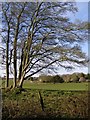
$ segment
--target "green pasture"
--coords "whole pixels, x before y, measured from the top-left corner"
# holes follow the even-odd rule
[[[87,82],[77,83],[54,83],[56,84],[50,83],[40,83],[32,82],[31,84],[30,80],[25,80],[24,83],[23,88],[26,88],[21,92],[20,93],[20,89],[16,88],[16,89],[11,91],[7,91],[4,89],[2,89],[2,93],[3,105],[3,111],[2,116],[3,120],[32,120],[34,119],[32,118],[37,118],[33,120],[36,120],[39,118],[39,120],[42,120],[42,118],[46,118],[46,120],[79,120],[79,118],[85,118],[85,120],[88,116],[88,84]],[[41,93],[41,97],[43,101],[44,108],[44,112],[42,109],[42,106],[39,92]],[[11,79],[10,81],[10,85],[12,85],[13,81]],[[5,85],[3,80],[3,82],[3,88]]]
[[[87,91],[64,91],[54,90],[58,88],[53,87],[53,85],[49,88],[50,84],[46,84],[38,85],[41,86],[42,88],[40,89],[43,89],[43,87],[44,85],[44,89],[45,89],[45,85],[46,87],[46,89],[50,89],[52,88],[52,90],[42,90],[35,90],[37,89],[38,84],[34,84],[30,87],[34,89],[27,89],[21,93],[20,94],[19,89],[17,89],[14,91],[4,92],[4,88],[3,91],[3,97],[2,95],[3,101],[3,115],[2,113],[3,120],[38,120],[36,119],[42,120],[42,118],[46,118],[43,120],[81,120],[80,117],[83,120],[88,120],[86,119],[88,116],[88,96]],[[45,111],[42,111],[40,95],[39,96],[39,91],[40,91],[43,100],[44,110]],[[57,86],[60,86],[60,84],[58,85],[54,84]],[[64,85],[63,83],[62,85]],[[35,86],[33,85],[37,85]],[[29,88],[28,86],[27,88]],[[36,87],[36,89],[35,88]]]
[[[86,82],[78,83],[54,83],[56,84],[50,83],[46,83],[32,82],[31,84],[30,80],[25,80],[23,86],[23,88],[30,89],[36,89],[51,90],[63,90],[78,91],[88,91],[89,87],[88,87],[90,83]],[[2,83],[2,85],[0,84],[2,87],[5,87],[5,80],[3,80]],[[13,80],[10,80],[10,85],[14,84],[13,83]]]
[[[88,91],[88,84],[90,84],[85,82],[81,83],[55,83],[57,84],[49,83],[30,83],[30,81],[25,81],[24,84],[24,88],[37,89],[50,90],[64,90],[77,91]]]

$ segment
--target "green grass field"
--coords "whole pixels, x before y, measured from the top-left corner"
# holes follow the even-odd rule
[[[16,91],[7,92],[3,94],[3,112],[2,117],[3,115],[3,120],[39,120],[37,119],[42,120],[42,118],[46,118],[43,120],[81,120],[82,117],[83,119],[84,120],[88,120],[86,119],[88,116],[88,95],[86,91],[64,91],[56,90],[58,91],[46,90],[41,90],[26,89],[26,91],[24,91],[20,94],[16,94]],[[40,91],[41,93],[44,105],[44,111],[42,111],[42,108],[40,102],[40,98],[38,92]]]
[[[88,87],[90,83],[86,82],[78,83],[54,83],[56,84],[50,83],[32,83],[28,80],[26,81],[24,81],[23,88],[30,89],[37,89],[50,90],[64,90],[68,91],[66,90],[73,91],[88,91]],[[2,87],[5,87],[5,81],[2,81]],[[13,81],[14,80],[10,80],[10,85],[12,85]]]
[[[88,83],[85,82],[81,83],[59,83],[55,84],[51,83],[32,83],[29,81],[24,81],[23,89],[24,87],[26,91],[18,92],[21,91],[17,88],[14,90],[6,92],[5,89],[2,89],[3,106],[2,111],[3,109],[2,116],[3,120],[38,120],[36,119],[42,120],[42,118],[46,118],[43,120],[79,120],[83,118],[83,120],[87,120],[88,114]],[[40,91],[43,101],[44,107],[44,111],[42,111],[42,109],[40,101],[39,91]],[[10,86],[13,82],[11,79],[10,84]],[[3,88],[5,85],[6,84],[3,84]]]
[[[24,84],[24,88],[37,89],[50,90],[63,90],[76,91],[88,91],[88,83],[55,83],[57,84],[49,83],[30,83],[30,81],[25,81]]]

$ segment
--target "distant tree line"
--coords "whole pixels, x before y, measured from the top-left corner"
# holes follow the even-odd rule
[[[43,83],[59,83],[68,82],[66,83],[71,82],[76,82],[74,83],[79,82],[89,82],[90,80],[90,74],[88,73],[89,74],[79,73],[75,73],[71,74],[59,75],[52,76],[50,75],[41,75],[36,79],[34,80],[34,78],[30,80],[34,81],[37,81]]]

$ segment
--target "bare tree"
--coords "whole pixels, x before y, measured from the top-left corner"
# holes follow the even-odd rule
[[[18,85],[16,84],[17,83],[17,40],[18,40],[19,30],[20,30],[20,24],[22,23],[20,22],[21,17],[24,10],[25,9],[25,3],[23,5],[21,5],[20,9],[18,10],[18,3],[14,4],[13,2],[12,5],[13,6],[13,10],[17,9],[16,13],[15,13],[15,16],[16,16],[16,27],[15,28],[14,44],[13,44],[13,49],[14,49],[14,57],[13,57],[13,63],[14,63],[14,87],[16,87]],[[14,11],[12,11],[14,13]],[[19,10],[21,10],[19,11]],[[17,13],[17,14],[16,14]]]
[[[15,3],[3,3],[2,11],[3,15],[3,19],[2,20],[3,24],[2,35],[2,39],[3,37],[2,41],[6,43],[6,57],[5,55],[6,59],[6,76],[7,86],[8,88],[9,78],[9,66],[11,63],[12,60],[13,62],[12,61],[13,65],[13,70],[11,70],[15,72],[13,72],[14,78],[14,82],[13,87],[16,87],[17,75],[17,43],[19,32],[20,22],[21,24],[20,20],[22,13],[25,7],[25,4],[21,5],[19,10],[17,9],[18,5],[17,3],[13,4]],[[10,46],[11,48],[8,47]],[[15,14],[14,12],[15,10]],[[12,59],[13,57],[13,61]]]
[[[12,18],[11,17],[9,13],[9,4],[5,5],[5,7],[2,7],[3,14],[3,18],[5,19],[2,19],[3,23],[3,26],[6,26],[6,30],[4,27],[2,30],[2,36],[4,32],[5,36],[6,35],[6,37],[4,36],[1,38],[3,38],[2,41],[6,43],[6,55],[3,55],[3,57],[6,56],[6,87],[9,87],[9,64],[10,66],[9,61],[9,50],[10,36],[10,22]],[[3,49],[5,53],[5,48],[3,48]],[[3,22],[3,20],[4,20],[4,21]]]
[[[77,10],[75,3],[63,2],[44,2],[38,3],[30,2],[28,3],[12,3],[10,4],[10,8],[12,15],[13,20],[11,24],[12,24],[13,31],[10,33],[13,34],[14,32],[13,47],[14,53],[13,53],[14,73],[14,82],[15,80],[14,87],[18,86],[22,87],[24,79],[26,79],[39,72],[45,70],[43,69],[53,70],[55,69],[55,65],[53,68],[54,63],[61,67],[72,69],[74,65],[85,65],[86,63],[86,57],[81,48],[80,45],[86,38],[86,25],[85,21],[82,25],[82,23],[79,24],[70,22],[70,19],[66,16],[67,12],[76,12]],[[17,75],[17,71],[18,73],[18,80],[16,83]],[[17,60],[19,64],[19,65],[18,69],[17,67]]]

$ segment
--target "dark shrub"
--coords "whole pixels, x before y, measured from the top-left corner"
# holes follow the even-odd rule
[[[51,82],[58,83],[63,83],[64,82],[63,78],[58,75],[54,76],[51,80]]]
[[[88,73],[85,77],[86,79],[90,79],[90,74]]]
[[[46,83],[63,83],[64,82],[63,78],[58,75],[54,76],[39,76],[38,80],[41,82]]]

